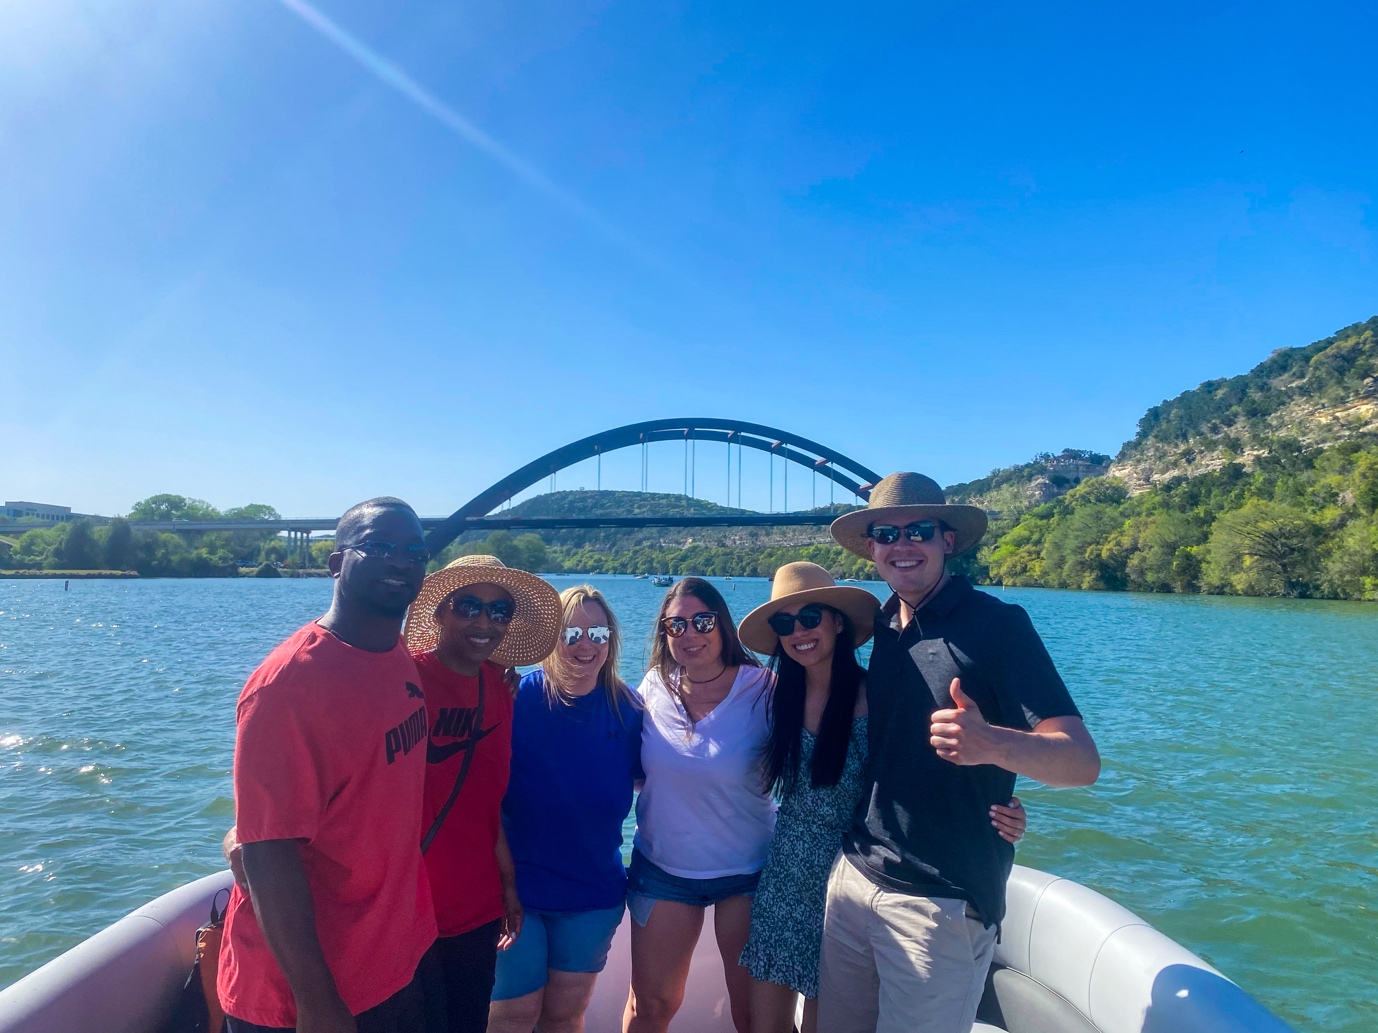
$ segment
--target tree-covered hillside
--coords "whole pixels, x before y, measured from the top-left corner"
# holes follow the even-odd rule
[[[1234,462],[1250,469],[1260,456],[1322,448],[1364,433],[1378,432],[1378,320],[1378,315],[1304,347],[1280,349],[1249,372],[1232,378],[1212,380],[1149,409],[1140,421],[1135,437],[1123,446],[1110,472],[1138,490],[1177,476],[1209,472]]]
[[[549,530],[513,535],[506,531],[468,533],[441,553],[436,566],[462,555],[480,552],[495,555],[509,565],[538,572],[699,574],[713,576],[766,576],[788,561],[807,559],[822,564],[839,577],[870,576],[871,566],[832,544],[826,525],[776,528],[692,527],[623,529]],[[512,516],[697,515],[741,514],[749,512],[677,494],[582,490],[549,493],[529,499],[503,514]],[[840,514],[852,506],[819,507],[819,513]]]
[[[1306,347],[1280,350],[1244,376],[1209,382],[1149,410],[1105,477],[1083,483],[1062,497],[1028,510],[1015,522],[997,521],[976,562],[977,573],[997,583],[1072,588],[1378,599],[1378,320],[1377,316]]]
[[[749,529],[726,527],[677,527],[671,528],[544,530],[539,535],[548,545],[569,548],[627,548],[649,546],[682,546],[688,543],[741,546],[763,543],[804,545],[828,540],[826,527],[773,528]],[[500,515],[516,517],[550,517],[738,515],[751,511],[726,507],[710,501],[680,494],[606,490],[598,491],[580,489],[546,493],[532,497],[505,511]],[[461,544],[468,544],[485,536],[485,532],[470,532],[460,538]],[[820,507],[819,512],[844,512],[851,507]]]

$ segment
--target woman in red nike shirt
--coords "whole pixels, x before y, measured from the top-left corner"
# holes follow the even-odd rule
[[[482,1033],[486,1030],[497,952],[519,936],[523,914],[516,890],[514,866],[501,825],[501,803],[508,784],[513,700],[506,669],[538,662],[553,650],[562,616],[558,593],[535,575],[506,567],[493,556],[467,556],[428,576],[409,612],[403,636],[421,674],[429,731],[421,842],[435,906],[439,937],[426,963],[444,990],[447,1033]]]

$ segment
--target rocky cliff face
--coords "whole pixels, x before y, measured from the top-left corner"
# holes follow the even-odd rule
[[[1138,435],[1123,447],[1108,472],[1123,479],[1136,492],[1172,478],[1207,473],[1234,462],[1250,469],[1261,456],[1285,450],[1310,450],[1358,435],[1378,434],[1378,316],[1303,348],[1280,349],[1244,376],[1208,382],[1150,409],[1140,422]]]
[[[1067,449],[1058,454],[1042,453],[1029,463],[996,470],[984,478],[947,487],[944,491],[949,502],[976,505],[1003,516],[1014,517],[1028,509],[1056,498],[1082,483],[1086,478],[1105,476],[1110,464],[1110,456],[1082,450]]]

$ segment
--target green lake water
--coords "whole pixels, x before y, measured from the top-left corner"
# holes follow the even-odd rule
[[[1365,1033],[1378,1029],[1378,821],[1370,797],[1378,715],[1378,605],[1011,590],[997,593],[1026,607],[1049,645],[1103,752],[1105,773],[1091,790],[1056,790],[1020,785],[1031,816],[1018,861],[1072,878],[1116,899],[1212,963],[1301,1030]],[[0,581],[0,986],[4,986],[161,892],[220,868],[218,840],[232,819],[230,774],[235,700],[245,677],[276,642],[326,608],[331,581],[72,581]],[[606,592],[630,633],[625,675],[640,677],[643,641],[662,591],[633,578],[554,578],[557,587],[589,579]],[[737,617],[769,596],[763,580],[719,581]]]

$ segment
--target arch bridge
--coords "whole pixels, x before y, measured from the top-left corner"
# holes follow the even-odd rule
[[[731,484],[731,446],[737,446],[738,502],[741,497],[741,449],[750,448],[784,461],[787,492],[789,464],[797,465],[825,478],[854,496],[865,499],[881,475],[832,448],[786,431],[750,422],[705,418],[649,420],[591,435],[541,456],[489,487],[429,530],[426,543],[435,554],[467,530],[517,530],[602,527],[823,525],[831,522],[834,514],[788,513],[665,516],[547,517],[506,517],[492,513],[521,492],[571,466],[596,458],[599,462],[599,484],[601,488],[601,455],[626,448],[642,448],[641,489],[647,491],[649,480],[649,444],[682,441],[685,447],[685,495],[693,495],[697,442],[727,444],[729,500]]]

